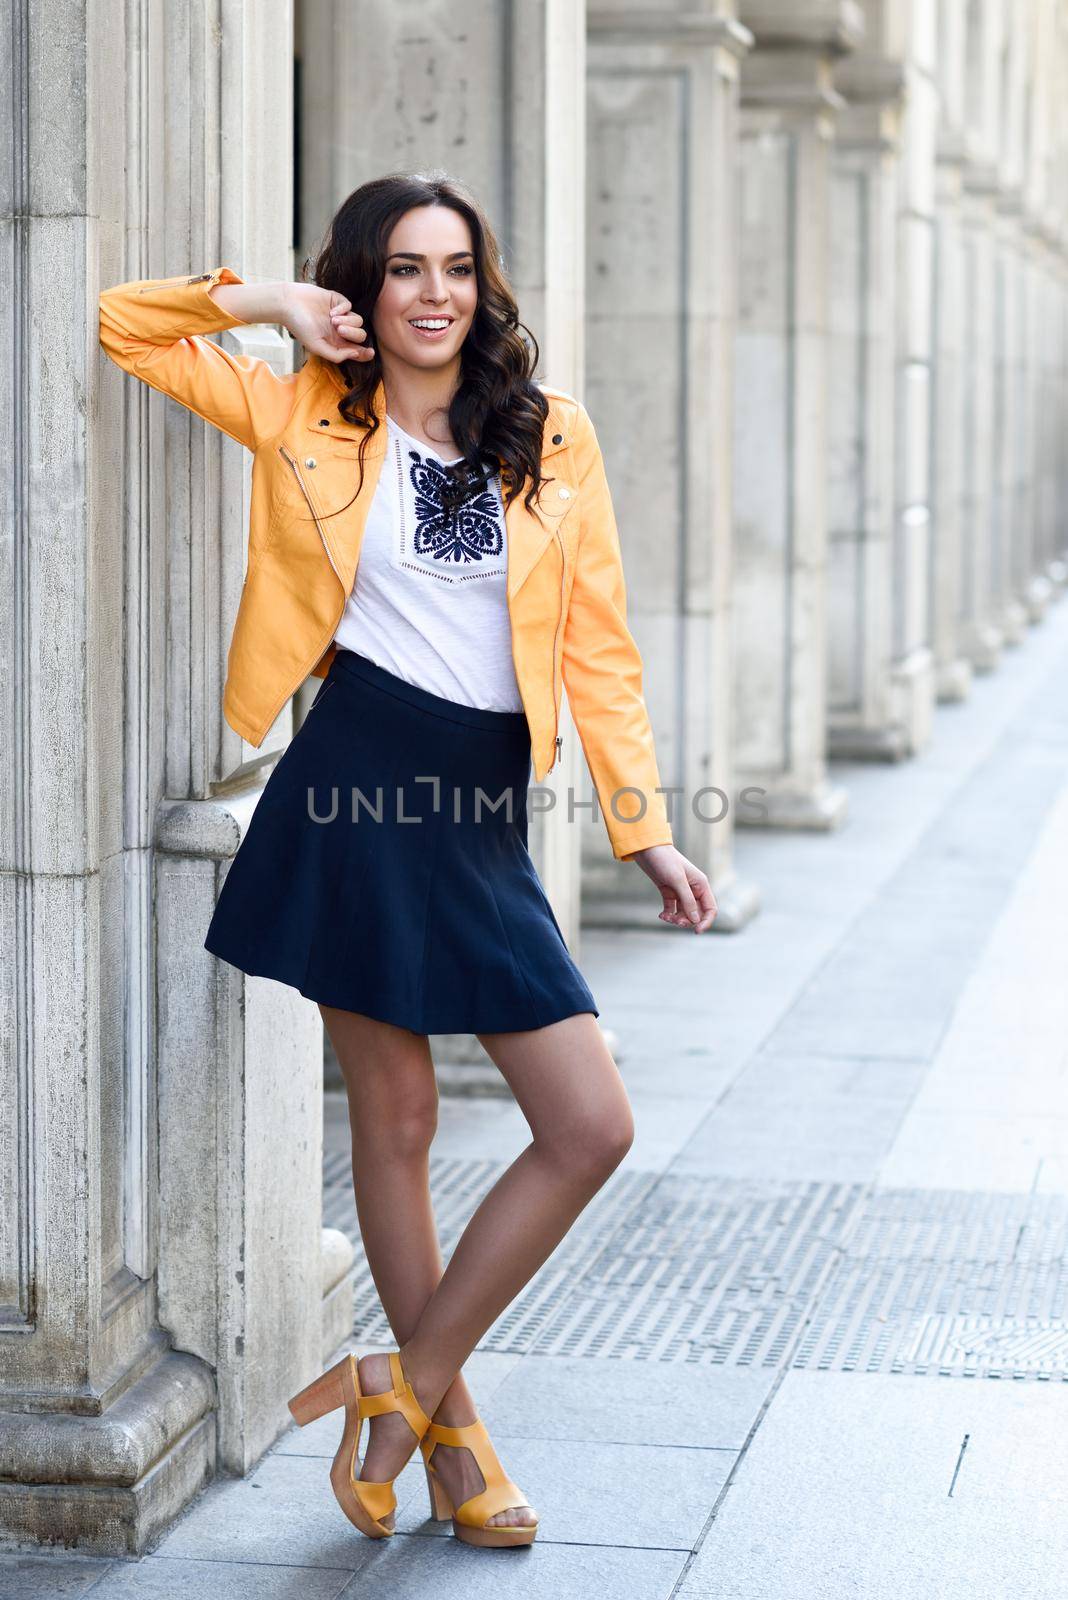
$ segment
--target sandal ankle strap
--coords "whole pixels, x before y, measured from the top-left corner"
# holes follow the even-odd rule
[[[489,1443],[489,1436],[481,1418],[477,1417],[475,1421],[471,1424],[454,1427],[432,1422],[422,1440],[424,1446],[436,1444],[458,1447],[470,1447],[479,1443]]]
[[[424,1411],[404,1373],[399,1352],[394,1351],[388,1355],[394,1388],[375,1394],[361,1394],[358,1403],[360,1417],[367,1418],[389,1412],[398,1412],[402,1414],[417,1437],[421,1439],[431,1426],[431,1420]]]

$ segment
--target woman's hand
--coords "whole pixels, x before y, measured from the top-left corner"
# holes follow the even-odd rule
[[[715,919],[718,909],[707,876],[672,845],[664,844],[647,847],[626,858],[636,862],[658,887],[663,899],[663,908],[658,915],[661,920],[679,927],[691,927],[696,934],[705,931]]]
[[[339,293],[314,284],[292,283],[287,288],[284,305],[283,325],[306,350],[336,364],[346,360],[371,360],[376,352],[366,343],[368,335],[360,315],[352,310],[350,302]]]

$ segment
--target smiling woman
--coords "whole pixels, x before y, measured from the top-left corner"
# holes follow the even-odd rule
[[[101,342],[118,363],[223,428],[254,451],[249,570],[231,645],[224,707],[230,723],[256,744],[309,671],[326,679],[309,714],[273,770],[221,889],[204,946],[242,971],[289,984],[318,1004],[345,1077],[353,1135],[357,1210],[369,1262],[400,1348],[342,1361],[290,1401],[301,1423],[343,1406],[348,1419],[330,1481],[345,1513],[369,1537],[392,1534],[396,1475],[420,1443],[434,1516],[451,1518],[456,1537],[481,1546],[530,1543],[538,1518],[497,1457],[462,1376],[463,1362],[623,1158],[634,1134],[627,1094],[598,1026],[596,1002],[570,952],[527,848],[527,784],[556,764],[565,686],[616,857],[634,856],[661,892],[664,921],[703,930],[716,914],[707,878],[673,847],[642,689],[642,662],[628,626],[620,545],[601,455],[590,418],[578,399],[534,381],[538,347],[522,326],[491,227],[472,195],[447,177],[395,175],[364,184],[339,207],[309,283],[250,286],[226,269],[176,282],[124,285],[101,296]],[[475,1032],[518,1098],[533,1140],[482,1201],[442,1274],[426,1176],[436,1097],[430,1033]],[[301,372],[280,379],[266,363],[233,356],[199,335],[266,317],[281,322],[308,352]],[[357,1455],[363,1420],[371,1421],[367,1452]]]

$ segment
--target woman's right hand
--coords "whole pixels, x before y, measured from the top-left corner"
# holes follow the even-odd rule
[[[350,303],[342,294],[313,284],[293,283],[288,285],[285,297],[283,324],[294,338],[309,352],[336,364],[346,360],[372,360],[375,352],[367,343],[368,334],[360,314],[353,311]]]

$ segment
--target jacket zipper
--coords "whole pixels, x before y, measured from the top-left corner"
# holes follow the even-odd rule
[[[294,684],[288,688],[273,710],[265,727],[270,727],[286,702],[295,690],[306,678],[311,669],[319,659],[325,648],[334,637],[344,612],[345,602],[345,586],[331,555],[317,512],[295,460],[284,445],[279,445],[278,450],[291,467],[311,512],[331,566],[338,578],[342,588],[342,603],[327,633],[318,641],[315,651]]]
[[[279,452],[289,464],[294,474],[308,505],[332,568],[344,588],[344,581],[334,561],[324,534],[320,519],[303,479],[296,461],[284,444],[278,446]]]
[[[174,285],[189,285],[210,280],[214,274],[210,272],[194,276],[180,276],[165,279],[155,280],[137,290],[139,294],[149,293],[163,287]]]
[[[552,664],[552,681],[554,705],[554,726],[555,732],[553,760],[547,772],[554,770],[562,752],[562,737],[559,733],[559,712],[556,682],[557,643],[563,618],[566,569],[564,546],[560,536],[558,527],[554,527],[554,534],[560,546],[561,566],[561,582],[559,616],[554,637]]]

